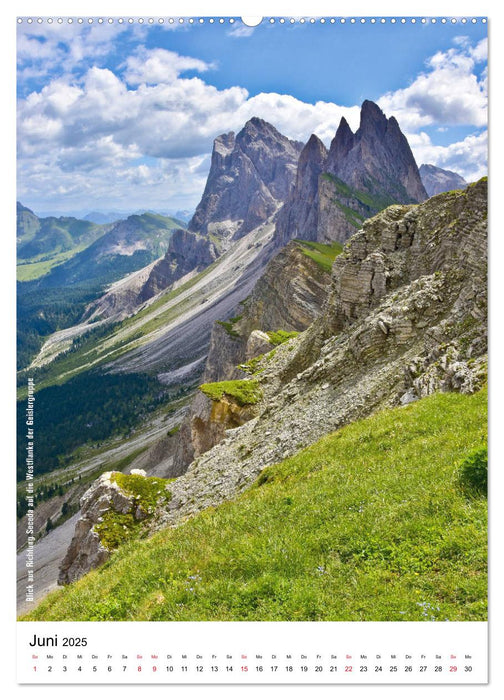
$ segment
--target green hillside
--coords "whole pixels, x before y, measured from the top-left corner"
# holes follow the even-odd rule
[[[174,219],[156,214],[146,213],[142,215],[133,215],[106,228],[106,232],[85,248],[66,261],[51,270],[49,274],[41,278],[35,288],[44,288],[65,287],[78,284],[91,288],[99,288],[111,283],[130,273],[143,267],[166,253],[173,230],[180,226],[180,222]]]
[[[104,226],[67,216],[38,218],[30,209],[17,202],[17,231],[16,236],[17,246],[18,280],[22,281],[38,277],[46,273],[54,266],[71,257],[83,249],[105,233],[110,226]]]
[[[481,460],[473,457],[486,443],[486,389],[474,395],[438,394],[401,408],[388,410],[339,430],[285,461],[265,469],[251,488],[231,502],[206,510],[174,529],[164,529],[148,540],[130,542],[122,546],[101,569],[91,572],[78,582],[52,594],[24,619],[50,620],[486,620],[487,501],[481,490]],[[471,474],[476,463],[480,488],[471,486]]]

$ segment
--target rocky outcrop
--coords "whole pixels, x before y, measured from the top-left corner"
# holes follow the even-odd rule
[[[106,472],[99,477],[86,492],[80,501],[81,516],[77,522],[74,535],[66,554],[60,566],[58,584],[63,585],[76,581],[89,571],[103,564],[117,545],[138,534],[143,523],[147,524],[151,520],[157,505],[164,504],[169,497],[164,480],[146,477],[145,471],[133,469],[129,476],[116,472]]]
[[[241,405],[235,401],[233,397],[225,394],[218,400],[213,400],[199,391],[191,406],[189,418],[183,422],[179,434],[181,438],[178,443],[177,464],[183,464],[184,468],[196,458],[203,454],[222,441],[230,431],[241,426],[253,418],[256,414],[255,406]]]
[[[417,206],[393,206],[365,223],[362,230],[352,238],[333,266],[332,292],[322,315],[299,337],[277,348],[273,357],[265,357],[256,369],[263,396],[256,417],[228,433],[223,441],[194,460],[185,474],[173,483],[171,503],[155,527],[171,524],[209,505],[214,506],[249,486],[264,467],[283,459],[339,427],[384,407],[403,405],[435,391],[476,391],[486,379],[487,330],[486,325],[486,181],[481,181],[465,191],[443,194]]]
[[[312,136],[301,155],[296,185],[278,216],[275,236],[279,246],[296,237],[322,242],[335,241],[345,242],[361,225],[363,221],[392,203],[422,202],[427,196],[416,164],[407,140],[394,117],[387,118],[376,104],[367,100],[362,104],[360,125],[355,135],[343,117],[327,154],[317,137]]]
[[[463,177],[453,171],[445,170],[431,164],[422,164],[419,169],[421,179],[429,197],[444,192],[456,189],[464,189],[468,184]]]
[[[233,132],[219,136],[214,143],[210,170],[203,196],[188,227],[190,231],[210,236],[223,247],[231,238],[239,238],[266,220],[287,197],[295,178],[297,162],[303,144],[288,139],[277,131],[273,126],[254,116],[236,136]]]
[[[98,479],[84,495],[81,500],[81,516],[77,522],[75,532],[67,553],[60,566],[58,585],[64,585],[78,579],[88,571],[104,563],[110,557],[110,551],[102,545],[99,535],[94,529],[95,525],[99,523],[103,514],[111,509],[118,513],[125,514],[131,512],[133,505],[133,500],[125,496],[116,484],[110,480],[111,472],[106,472]]]

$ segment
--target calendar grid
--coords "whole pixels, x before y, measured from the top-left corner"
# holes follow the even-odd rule
[[[136,683],[159,684],[195,683],[265,683],[356,684],[396,683],[474,684],[487,682],[486,654],[487,640],[487,623],[349,623],[342,622],[305,623],[186,623],[23,623],[18,630],[18,682],[23,683]]]

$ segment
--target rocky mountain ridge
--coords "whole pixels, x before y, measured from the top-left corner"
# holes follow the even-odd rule
[[[390,204],[418,202],[423,201],[427,196],[415,161],[407,140],[394,117],[387,118],[375,103],[367,100],[362,103],[359,129],[354,134],[343,116],[328,152],[317,136],[312,135],[300,155],[298,171],[295,185],[278,217],[276,237],[279,246],[285,245],[289,239],[294,237],[323,242],[338,241],[343,242],[358,229],[364,220]]]
[[[185,474],[173,483],[169,510],[160,514],[159,526],[178,522],[180,518],[231,497],[248,486],[265,467],[291,455],[323,435],[383,407],[402,405],[437,391],[475,392],[486,379],[487,343],[486,312],[486,181],[481,181],[464,192],[442,194],[418,206],[393,206],[366,222],[362,230],[352,238],[333,266],[332,291],[322,315],[300,336],[278,347],[275,354],[257,364],[254,377],[263,392],[261,401],[254,408],[256,418],[227,432],[224,440],[194,460]]]
[[[429,197],[439,194],[443,192],[466,187],[468,183],[458,173],[440,168],[431,164],[422,164],[419,169],[420,175],[425,188]]]

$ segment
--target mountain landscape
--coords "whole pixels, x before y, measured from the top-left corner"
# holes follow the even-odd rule
[[[69,217],[39,219],[32,211],[18,203],[17,213],[18,275],[18,369],[25,367],[42,346],[42,338],[57,330],[73,325],[81,317],[90,301],[101,295],[106,285],[142,268],[156,260],[166,251],[173,232],[182,222],[155,214],[134,215],[113,224],[99,225]]]
[[[41,593],[63,585],[34,610],[19,606],[32,619],[420,619],[419,597],[437,619],[485,619],[486,491],[476,479],[486,461],[487,293],[487,179],[469,185],[454,173],[417,163],[396,119],[366,99],[355,134],[343,117],[328,149],[314,133],[305,144],[287,138],[266,121],[253,116],[240,131],[223,134],[214,140],[210,169],[200,203],[188,223],[149,212],[102,225],[64,217],[48,221],[18,204],[19,266],[51,263],[19,283],[19,330],[18,541],[21,548],[27,515],[21,498],[25,456],[23,438],[27,377],[33,377],[37,389],[38,461],[34,521]],[[334,601],[331,591],[345,588],[353,598]],[[141,571],[142,594],[131,600]]]

